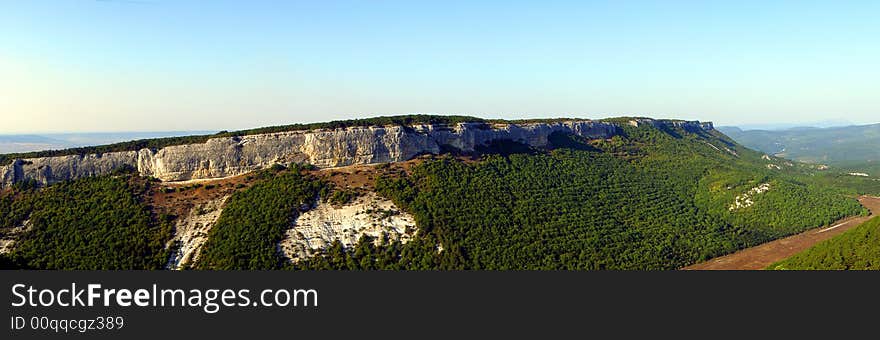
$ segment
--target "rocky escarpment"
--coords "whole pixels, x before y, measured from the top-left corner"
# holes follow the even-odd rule
[[[538,147],[546,146],[550,135],[555,132],[565,132],[589,138],[609,138],[622,130],[616,123],[582,120],[541,123],[507,124],[461,123],[454,125],[435,125],[354,127],[331,130],[296,131],[209,139],[206,143],[169,146],[158,150],[144,149],[136,151],[21,159],[0,167],[0,186],[8,186],[14,183],[32,179],[44,184],[110,173],[117,169],[128,167],[135,169],[143,176],[152,176],[164,181],[176,181],[234,176],[280,163],[308,163],[323,168],[353,165],[403,161],[425,153],[437,154],[445,147],[453,147],[466,152],[472,151],[495,140],[512,140]],[[650,121],[650,125],[665,124],[681,124],[676,121],[660,121],[640,119],[637,125]],[[712,128],[704,123],[695,122],[698,128]],[[686,122],[689,129],[693,122]]]
[[[679,120],[658,120],[646,118],[637,118],[629,121],[629,124],[636,127],[647,126],[651,126],[659,128],[664,127],[669,127],[680,128],[686,131],[692,132],[701,131],[707,131],[714,130],[714,126],[712,122],[689,121]]]

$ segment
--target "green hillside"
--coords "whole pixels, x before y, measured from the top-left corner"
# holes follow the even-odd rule
[[[0,195],[0,237],[26,221],[27,227],[17,239],[14,250],[8,257],[0,260],[0,265],[14,268],[37,269],[160,269],[167,261],[169,255],[164,245],[171,236],[171,225],[164,216],[154,216],[143,202],[142,195],[151,183],[140,178],[124,175],[88,178],[72,182],[61,183],[39,191],[28,190]]]
[[[623,134],[608,139],[588,140],[562,133],[551,135],[551,148],[541,149],[503,140],[484,147],[480,154],[446,154],[419,161],[407,173],[388,166],[375,166],[375,189],[415,217],[418,233],[410,243],[380,242],[364,237],[355,247],[343,248],[338,242],[311,258],[293,264],[278,253],[278,243],[301,210],[313,204],[317,197],[334,197],[331,186],[306,173],[307,166],[276,167],[251,174],[252,185],[238,185],[208,236],[198,261],[187,265],[191,268],[208,269],[673,269],[833,222],[841,217],[868,213],[853,197],[859,192],[880,192],[878,182],[863,178],[828,176],[810,166],[764,156],[736,143],[718,131],[686,130],[661,125],[636,127],[622,124]],[[167,261],[170,251],[166,248],[176,216],[164,216],[152,207],[146,194],[153,182],[130,174],[120,173],[37,188],[24,183],[0,193],[0,239],[16,239],[11,252],[0,256],[0,266],[40,269],[160,269]]]
[[[880,218],[874,218],[855,228],[782,261],[770,265],[767,269],[780,270],[880,270]]]

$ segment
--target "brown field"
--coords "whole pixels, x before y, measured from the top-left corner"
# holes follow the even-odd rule
[[[789,257],[807,249],[823,241],[831,238],[857,226],[880,213],[880,197],[863,196],[858,199],[860,203],[871,211],[871,216],[863,217],[851,217],[840,220],[831,225],[809,230],[805,232],[738,251],[734,253],[682,268],[684,270],[762,270],[771,264]]]
[[[250,173],[237,176],[225,178],[180,182],[170,182],[156,183],[152,186],[145,203],[157,212],[178,216],[183,216],[195,206],[225,196],[230,195],[235,191],[251,186],[255,181]],[[166,192],[166,187],[171,192]],[[178,191],[181,187],[184,191]]]

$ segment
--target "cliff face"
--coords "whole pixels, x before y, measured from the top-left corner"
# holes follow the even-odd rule
[[[547,146],[550,134],[557,132],[571,133],[588,138],[607,138],[621,132],[620,127],[612,123],[592,121],[566,121],[550,123],[505,124],[463,123],[452,126],[434,125],[363,127],[329,130],[299,131],[209,139],[206,143],[171,146],[154,151],[146,150],[24,159],[0,167],[0,187],[9,186],[16,182],[33,179],[44,185],[66,180],[106,174],[123,167],[130,166],[144,176],[151,176],[167,181],[227,177],[265,168],[277,163],[309,163],[322,168],[401,161],[407,160],[424,153],[439,153],[442,146],[451,146],[466,152],[495,140],[509,139],[538,147]],[[706,129],[705,123],[694,122],[697,127]],[[687,122],[688,129],[693,122]]]
[[[629,121],[629,124],[636,127],[647,126],[651,126],[659,128],[664,126],[684,129],[685,131],[694,132],[702,130],[707,131],[715,130],[712,122],[689,121],[677,120],[659,120],[644,118],[637,118]]]

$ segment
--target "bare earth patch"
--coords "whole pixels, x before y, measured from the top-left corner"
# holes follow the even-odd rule
[[[166,269],[182,269],[184,264],[191,263],[197,259],[201,247],[207,239],[207,235],[221,214],[223,206],[228,198],[236,191],[243,190],[256,182],[251,173],[237,176],[214,179],[174,182],[167,182],[155,183],[146,199],[146,203],[151,206],[156,215],[168,214],[174,217],[174,235],[167,245],[173,252],[166,265]]]

